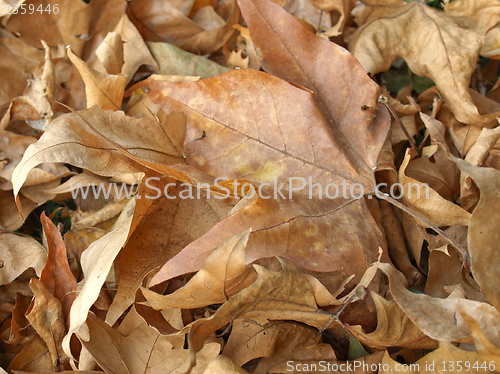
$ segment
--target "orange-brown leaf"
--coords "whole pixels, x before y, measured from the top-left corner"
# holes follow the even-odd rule
[[[76,296],[76,280],[73,275],[69,266],[66,247],[59,230],[43,212],[40,218],[44,232],[47,238],[49,253],[47,262],[42,272],[40,279],[48,291],[52,294],[61,302],[63,313],[68,327],[69,325],[68,317],[70,308]]]

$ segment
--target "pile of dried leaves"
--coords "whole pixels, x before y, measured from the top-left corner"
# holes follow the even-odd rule
[[[499,114],[500,0],[413,1],[391,0],[91,0],[19,0],[0,0],[0,317],[0,366],[10,373],[67,371],[119,373],[277,373],[300,372],[391,373],[493,372],[500,367],[500,139]],[[350,195],[327,196],[320,186],[340,186],[351,185]],[[300,192],[292,183],[304,179]],[[264,194],[250,196],[250,186]],[[416,196],[428,185],[428,196]]]

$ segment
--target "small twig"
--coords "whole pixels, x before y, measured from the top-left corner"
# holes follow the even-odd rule
[[[464,267],[470,274],[471,270],[471,263],[470,256],[467,250],[464,248],[445,232],[422,216],[410,209],[406,206],[390,196],[380,191],[379,193],[383,194],[388,202],[399,208],[410,215],[424,223],[434,231],[439,234],[453,246],[462,254]]]
[[[378,99],[378,102],[382,103],[389,111],[393,117],[399,125],[410,143],[411,147],[420,155],[421,153],[414,140],[410,135],[399,117],[395,111],[389,103],[388,99],[385,95],[380,95]]]
[[[319,19],[318,26],[316,30],[317,30],[317,33],[321,32],[320,31],[323,14],[323,12],[325,11],[321,10]]]

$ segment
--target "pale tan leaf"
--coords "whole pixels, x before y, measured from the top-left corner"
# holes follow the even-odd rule
[[[233,320],[240,318],[251,318],[259,321],[276,320],[285,320],[289,319],[305,323],[320,329],[325,329],[336,321],[336,316],[318,309],[315,301],[313,289],[306,277],[292,270],[281,260],[282,268],[280,272],[270,271],[258,265],[253,265],[259,277],[256,281],[223,304],[214,315],[196,321],[190,325],[189,340],[191,366],[195,365],[197,352],[202,348],[205,340],[209,335]]]
[[[55,88],[55,75],[54,64],[52,60],[52,53],[46,43],[42,39],[42,44],[45,50],[45,62],[42,68],[37,68],[32,72],[33,78],[27,86],[22,96],[14,97],[0,123],[0,128],[5,128],[12,120],[24,120],[29,124],[38,123],[37,128],[44,130],[53,117],[53,113],[52,106],[54,102]]]
[[[0,285],[7,285],[29,268],[35,269],[36,273],[40,276],[47,260],[47,254],[43,247],[34,239],[11,233],[0,232],[0,261],[2,266],[0,266]]]
[[[412,209],[437,226],[469,225],[470,217],[470,213],[459,206],[445,199],[430,187],[406,175],[406,169],[411,159],[410,150],[408,149],[399,171],[399,181],[403,187],[403,201]]]
[[[496,325],[499,318],[500,314],[495,308],[488,304],[466,299],[449,297],[445,299],[436,298],[423,294],[412,293],[404,285],[406,281],[402,273],[399,273],[391,264],[377,263],[372,266],[379,269],[388,276],[389,280],[390,289],[395,301],[413,323],[426,335],[436,340],[443,341],[471,340],[471,332],[459,314],[459,310],[478,316],[478,321],[482,327],[488,329],[488,335],[494,342],[500,342],[500,330],[491,328]]]
[[[206,367],[204,372],[201,374],[249,374],[247,371],[235,365],[231,359],[222,355],[219,355],[211,361],[209,363]]]
[[[500,346],[497,345],[491,342],[488,338],[483,332],[478,322],[470,315],[466,313],[461,311],[461,315],[471,330],[474,339],[475,347],[478,352],[484,360],[488,362],[492,362],[495,364],[496,368],[500,368]]]
[[[113,329],[103,321],[90,313],[87,322],[89,329],[89,337],[79,336],[82,343],[92,354],[101,367],[108,373],[151,374],[160,374],[169,373],[182,374],[186,372],[189,366],[188,355],[188,350],[184,348],[185,335],[177,334],[165,336],[159,334],[157,330],[149,326],[133,307],[117,330]],[[219,343],[212,342],[205,345],[200,353],[200,359],[198,365],[190,372],[199,374],[203,372],[210,361],[211,361],[221,352]]]
[[[407,347],[413,349],[432,349],[437,348],[438,344],[435,340],[428,337],[413,323],[395,301],[388,301],[372,291],[371,296],[375,303],[377,310],[377,327],[375,331],[369,333],[365,333],[361,326],[347,326],[350,332],[363,344],[373,348],[382,350],[391,347]]]
[[[115,75],[121,73],[124,61],[123,42],[119,34],[115,32],[109,32],[105,38],[96,50],[96,55],[104,66],[108,74]]]
[[[500,234],[497,225],[500,219],[500,172],[492,168],[481,168],[470,164],[466,161],[455,157],[448,153],[449,157],[456,162],[459,167],[463,172],[468,174],[477,184],[481,192],[480,198],[478,204],[474,210],[470,221],[468,236],[468,248],[471,259],[471,268],[475,279],[481,287],[482,292],[492,305],[499,309],[500,307],[500,286],[498,269],[500,266]]]
[[[207,199],[205,193],[200,194],[200,198],[186,199],[181,199],[182,194],[190,191],[183,186],[169,178],[164,178],[156,182],[149,179],[143,184],[137,196],[138,202],[135,208],[134,218],[138,223],[131,233],[127,244],[123,249],[116,264],[116,269],[120,275],[115,297],[106,317],[106,322],[113,324],[120,316],[134,301],[137,289],[152,276],[163,263],[178,253],[183,247],[208,231],[228,213],[230,207],[220,200],[213,198]],[[170,196],[162,196],[156,199],[149,199],[144,196],[155,195],[154,188],[164,192],[168,185],[175,186],[167,191]]]
[[[470,77],[476,66],[476,61],[482,45],[483,36],[475,31],[461,27],[450,17],[444,13],[419,2],[406,3],[401,0],[390,6],[379,7],[375,6],[367,6],[361,8],[356,21],[360,27],[349,41],[349,50],[356,56],[367,71],[373,74],[389,70],[392,63],[397,57],[403,57],[414,74],[431,78],[443,96],[447,104],[460,122],[484,126],[494,126],[494,116],[484,116],[480,115],[468,92]]]
[[[98,186],[102,185],[106,190],[109,188],[111,195],[116,198],[115,190],[109,187],[111,183],[109,178],[105,178],[98,175],[92,173],[84,169],[83,172],[73,176],[65,182],[54,188],[48,189],[44,191],[52,194],[62,194],[70,192],[76,192],[76,189],[80,187],[84,189],[91,186]],[[28,179],[24,184],[26,185],[28,183]]]
[[[124,63],[120,71],[127,76],[126,82],[127,84],[131,81],[133,76],[141,65],[147,65],[152,67],[156,70],[158,69],[158,65],[148,49],[138,30],[124,13],[122,17],[115,27],[114,31],[120,34],[121,38],[124,43],[123,47]]]
[[[26,318],[44,341],[48,348],[52,361],[54,367],[57,367],[60,359],[64,359],[64,355],[61,344],[66,331],[65,326],[65,320],[62,309],[61,303],[48,291],[40,280],[33,278],[30,282],[30,287],[34,295],[34,300],[26,313]]]
[[[121,73],[116,75],[113,75],[101,73],[93,69],[85,62],[79,58],[68,48],[67,53],[69,58],[78,70],[85,83],[85,88],[87,103],[87,108],[97,105],[105,110],[120,110],[126,84],[126,75]]]
[[[337,21],[337,23],[324,33],[325,36],[332,37],[342,34],[345,23],[348,16],[350,12],[354,5],[354,1],[350,0],[311,0],[312,4],[316,7],[326,12],[330,12],[334,11],[339,12],[340,16]]]
[[[150,119],[138,119],[126,116],[123,112],[105,111],[95,105],[95,107],[75,113],[62,115],[52,122],[50,126],[38,141],[26,150],[22,160],[17,166],[12,175],[14,194],[18,194],[31,169],[44,162],[65,162],[88,170],[103,176],[111,176],[126,173],[149,170],[146,167],[131,161],[129,157],[114,148],[106,139],[116,143],[135,156],[166,165],[182,163],[182,156],[176,146],[179,140],[170,134],[169,125],[174,126],[179,121],[165,121],[166,128],[162,128],[158,122]],[[93,130],[85,121],[92,124]],[[174,129],[174,135],[179,132]]]
[[[430,296],[442,298],[447,298],[450,294],[452,289],[458,286],[462,287],[465,293],[467,299],[483,302],[488,302],[480,292],[480,288],[476,281],[467,273],[463,267],[463,262],[456,250],[450,248],[447,253],[437,250],[432,250],[428,258],[429,267],[428,278],[425,287],[425,293]],[[447,249],[448,245],[441,248]]]
[[[493,129],[489,129],[483,128],[475,142],[470,148],[465,158],[465,161],[474,166],[481,167],[493,148],[500,138],[500,127]],[[479,198],[479,193],[474,185],[473,185],[471,177],[464,172],[462,172],[460,178],[460,194],[461,202],[465,209],[468,209],[474,206],[477,202]]]
[[[266,372],[270,368],[275,366],[281,362],[292,359],[328,360],[335,359],[335,354],[332,348],[321,343],[321,334],[315,329],[292,322],[275,321],[263,326],[253,321],[237,319],[233,323],[231,334],[223,351],[224,355],[232,359],[236,364],[241,366],[256,358],[262,358],[255,372]]]
[[[72,357],[70,346],[70,342],[71,336],[84,324],[90,308],[97,299],[101,288],[104,283],[113,263],[113,262],[127,239],[132,221],[131,218],[118,228],[114,230],[103,237],[93,242],[82,256],[81,261],[82,268],[85,276],[83,287],[74,301],[70,311],[70,325],[69,330],[63,341],[63,349],[68,356]]]
[[[245,248],[251,230],[249,230],[241,234],[234,236],[227,240],[207,258],[202,268],[186,285],[172,293],[164,296],[143,288],[142,292],[151,306],[156,309],[168,309],[173,308],[192,309],[208,305],[223,303],[252,283],[256,278],[256,274],[253,268],[245,265]]]
[[[496,0],[476,0],[472,1],[464,0],[448,2],[444,7],[444,12],[450,16],[455,18],[458,24],[459,24],[463,27],[467,27],[472,29],[484,36],[489,30],[499,22],[500,14],[500,3]]]
[[[486,35],[483,46],[481,50],[481,55],[488,58],[493,59],[500,59],[500,26],[497,26],[489,31]]]

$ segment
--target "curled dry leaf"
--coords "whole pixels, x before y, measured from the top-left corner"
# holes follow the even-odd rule
[[[432,349],[437,348],[438,344],[435,340],[428,337],[413,323],[395,301],[388,301],[372,291],[371,296],[375,303],[377,310],[377,327],[375,331],[368,333],[364,332],[361,326],[347,326],[352,335],[365,345],[373,348],[382,350],[392,346],[405,347],[413,349]]]
[[[7,370],[17,370],[31,373],[38,371],[42,373],[54,372],[54,368],[52,359],[46,343],[44,341],[39,335],[35,335],[33,338],[15,358],[11,362]]]
[[[406,175],[428,185],[441,196],[448,201],[453,201],[454,198],[458,191],[456,186],[457,182],[458,171],[455,165],[448,162],[449,161],[436,144],[422,149],[422,157],[411,160],[406,169]],[[445,156],[445,164],[442,163],[439,158]],[[430,157],[433,157],[433,161],[431,161]]]
[[[495,362],[496,368],[500,368],[500,346],[491,342],[487,336],[483,332],[479,323],[470,315],[464,312],[460,311],[461,316],[465,321],[471,330],[472,335],[474,339],[475,347],[479,354],[481,355],[482,359],[488,362]]]
[[[83,172],[75,175],[70,178],[65,182],[56,187],[51,189],[45,190],[45,192],[55,194],[64,194],[75,190],[75,187],[80,187],[84,189],[91,186],[98,186],[102,185],[106,191],[109,190],[112,197],[115,199],[117,198],[117,194],[114,188],[109,188],[112,184],[109,178],[105,178],[92,173],[84,169]]]
[[[206,30],[191,19],[187,18],[181,7],[187,5],[173,2],[165,2],[158,0],[146,2],[129,4],[127,11],[128,16],[138,29],[145,41],[162,42],[167,42],[175,45],[187,51],[201,55],[211,53],[222,47],[234,32],[233,25],[238,23],[240,17],[238,8],[235,0],[227,1],[219,4],[215,11],[225,19],[225,23],[222,27]]]
[[[65,326],[65,320],[62,309],[61,304],[58,299],[51,294],[40,280],[33,278],[30,282],[30,288],[34,295],[34,299],[26,314],[27,319],[48,347],[54,368],[58,367],[60,360],[65,357],[61,344],[66,331]]]
[[[388,70],[396,57],[402,57],[414,73],[432,79],[453,113],[460,122],[483,126],[495,126],[494,116],[481,116],[474,104],[468,90],[471,75],[475,68],[483,37],[475,31],[461,27],[449,16],[420,2],[407,3],[401,0],[382,7],[367,5],[357,15],[356,22],[360,26],[349,42],[349,49],[359,60],[367,72],[374,74]]]
[[[127,76],[126,82],[127,84],[132,80],[134,73],[138,70],[141,65],[147,65],[153,67],[155,70],[158,69],[158,65],[148,49],[138,30],[124,13],[113,31],[118,33],[124,43],[123,47],[124,63],[120,71]]]
[[[348,16],[354,5],[354,1],[350,0],[311,0],[312,4],[316,7],[326,12],[330,12],[334,11],[339,12],[340,16],[336,24],[330,29],[326,31],[323,35],[330,37],[334,37],[342,34],[345,23]]]
[[[248,28],[244,27],[240,25],[234,25],[233,27],[240,32],[240,34],[237,39],[237,45],[238,49],[243,51],[248,58],[248,67],[253,69],[260,70],[261,64],[259,60],[256,52],[255,47],[249,33]]]
[[[48,291],[60,301],[64,318],[66,322],[67,326],[69,326],[68,318],[70,309],[73,302],[76,297],[76,280],[73,275],[69,266],[66,246],[58,229],[43,212],[40,218],[44,232],[47,240],[49,251],[47,262],[40,277],[40,280]]]
[[[190,352],[190,366],[194,367],[196,360],[196,352],[201,350],[207,337],[212,333],[234,320],[241,318],[250,318],[264,323],[270,320],[293,320],[304,323],[322,330],[326,329],[336,321],[337,317],[333,314],[325,312],[317,308],[314,296],[313,288],[305,276],[293,271],[281,260],[282,268],[280,272],[270,271],[258,265],[254,265],[258,277],[256,281],[241,291],[226,302],[217,310],[215,314],[207,318],[200,319],[191,324],[188,337]]]
[[[396,302],[414,324],[426,335],[433,339],[441,341],[471,341],[471,332],[459,314],[459,310],[464,311],[467,313],[479,316],[478,321],[483,329],[488,329],[488,336],[496,342],[500,342],[500,332],[498,328],[490,328],[498,325],[497,321],[500,316],[500,313],[493,307],[485,303],[459,298],[449,297],[445,299],[436,298],[423,294],[414,293],[408,290],[404,285],[406,281],[403,275],[396,270],[391,264],[377,263],[372,266],[379,269],[388,275],[391,294]]]
[[[256,278],[255,270],[251,266],[246,266],[244,262],[246,245],[250,234],[250,230],[232,237],[227,240],[206,259],[203,266],[186,285],[172,293],[164,296],[143,288],[142,292],[151,306],[155,309],[168,309],[173,308],[192,309],[213,304],[218,304],[223,303],[236,294],[251,284]]]
[[[105,110],[120,110],[127,78],[126,75],[120,73],[116,75],[101,73],[93,69],[85,62],[79,58],[68,48],[67,53],[69,58],[78,70],[85,84],[85,88],[87,104],[87,109],[97,105]]]
[[[9,161],[0,173],[0,188],[3,190],[12,190],[13,187],[11,183],[13,173],[15,168],[19,163],[28,146],[36,141],[35,138],[20,135],[8,132],[3,132],[0,136],[0,140],[8,144],[2,148],[1,157]],[[26,187],[37,187],[41,190],[47,189],[51,182],[58,181],[62,178],[73,174],[64,166],[59,164],[55,164],[50,161],[31,170],[27,176],[24,185]],[[28,192],[26,188],[21,193]],[[36,201],[40,203],[45,201]]]
[[[93,227],[101,223],[105,222],[121,213],[126,209],[128,204],[131,200],[123,199],[115,202],[111,202],[107,204],[101,209],[84,217],[83,219],[74,220],[72,224],[72,228],[77,229],[88,228]]]
[[[471,214],[459,206],[443,198],[429,186],[407,176],[405,172],[408,165],[411,159],[410,149],[407,149],[405,157],[399,171],[399,181],[403,187],[403,201],[412,209],[437,226],[469,225]]]
[[[122,70],[122,68],[124,61],[124,50],[123,42],[119,33],[113,32],[108,33],[103,41],[96,50],[96,55],[106,70],[107,73],[113,75],[119,74]]]
[[[68,332],[63,341],[63,351],[71,358],[73,358],[70,346],[70,341],[71,337],[86,321],[89,310],[96,300],[116,257],[127,239],[132,221],[132,217],[121,226],[95,241],[86,249],[81,259],[81,263],[85,280],[83,287],[74,301],[70,310],[70,324]]]
[[[481,167],[484,162],[500,138],[500,127],[493,129],[489,129],[483,128],[476,141],[470,148],[465,157],[465,161],[474,166]],[[460,179],[460,200],[465,209],[469,209],[473,207],[479,199],[479,192],[473,184],[470,176],[463,172]]]
[[[92,9],[90,30],[91,32],[86,39],[83,53],[78,56],[91,64],[95,58],[95,50],[109,32],[118,31],[114,29],[125,12],[127,3],[126,0],[110,0],[103,2],[97,2],[90,4]],[[122,40],[124,39],[122,34]]]
[[[468,248],[471,259],[471,268],[475,279],[481,287],[481,291],[491,304],[500,310],[500,286],[498,269],[500,265],[500,249],[499,251],[500,234],[497,227],[500,217],[500,172],[492,168],[482,168],[472,165],[461,159],[455,157],[448,153],[449,157],[456,162],[460,169],[474,180],[478,186],[481,192],[480,198],[478,204],[472,214],[468,234]]]
[[[6,128],[11,120],[24,120],[30,124],[38,128],[45,129],[52,118],[53,114],[52,105],[54,104],[55,90],[55,74],[51,51],[43,39],[42,43],[45,50],[45,62],[41,72],[38,68],[33,72],[34,78],[27,87],[22,96],[14,97],[0,123],[0,128]]]
[[[114,148],[106,139],[119,144],[124,149],[129,151],[135,156],[168,165],[182,163],[182,156],[176,147],[176,136],[170,137],[170,131],[162,128],[158,122],[150,119],[139,119],[128,117],[122,112],[105,111],[96,106],[89,109],[59,116],[36,143],[29,147],[13,173],[12,180],[15,195],[18,194],[31,169],[42,163],[49,162],[65,162],[103,176],[112,176],[120,174],[149,170],[143,166],[133,162],[130,158]],[[87,122],[92,124],[94,130],[89,127]]]
[[[498,220],[498,209],[500,202],[499,196],[500,172],[492,168],[482,168],[472,165],[466,161],[451,155],[448,149],[444,144],[439,128],[439,124],[422,114],[422,118],[430,123],[428,127],[430,133],[443,147],[448,157],[456,163],[462,172],[470,176],[476,183],[482,192],[478,204],[472,214],[468,232],[468,248],[471,259],[471,268],[475,279],[481,287],[481,291],[495,308],[500,308],[500,288],[497,283],[498,275],[497,268],[500,264],[500,260],[498,246],[499,234],[495,224]],[[478,150],[483,146],[488,147],[489,140],[487,136],[478,146]],[[489,131],[495,142],[497,137],[497,130]]]
[[[232,359],[237,365],[242,366],[254,359],[262,357],[254,373],[267,373],[269,369],[286,360],[331,360],[336,358],[333,350],[330,346],[321,343],[321,334],[315,329],[292,322],[274,321],[263,326],[253,321],[238,319],[233,322],[231,334],[222,354]]]
[[[13,281],[26,270],[29,268],[35,269],[37,275],[41,275],[43,269],[47,260],[47,254],[42,245],[35,240],[31,238],[12,233],[4,232],[0,232],[0,257],[2,265],[0,268],[0,285],[7,285]]]
[[[13,231],[19,229],[23,225],[24,221],[23,217],[20,214],[17,207],[16,202],[11,190],[7,191],[0,191],[0,200],[3,202],[0,205],[0,229],[4,230]],[[20,203],[24,209],[23,213],[27,215],[33,211],[38,205],[38,204],[29,199],[25,197],[21,194],[19,198]]]
[[[233,50],[227,59],[227,63],[228,67],[233,68],[245,69],[248,68],[248,64],[249,60],[248,56],[244,58],[242,56],[243,51],[241,50]]]
[[[488,58],[493,59],[500,59],[500,27],[498,26],[490,30],[487,34],[485,38],[483,46],[481,50],[481,55]]]
[[[390,258],[398,269],[404,274],[407,279],[409,284],[412,285],[422,279],[422,274],[412,265],[406,245],[402,225],[396,216],[391,206],[387,201],[381,200],[380,203],[380,209],[382,217],[382,223],[386,237]]]
[[[89,314],[87,321],[90,336],[79,336],[82,343],[90,352],[94,358],[105,371],[135,374],[143,373],[148,374],[174,373],[179,374],[185,373],[189,367],[188,350],[184,348],[185,335],[160,335],[157,330],[149,326],[133,308],[122,322],[117,331],[93,314]],[[200,359],[197,366],[193,368],[192,373],[202,373],[206,367],[220,352],[220,344],[213,342],[205,345],[200,353]]]
[[[31,303],[31,297],[24,296],[20,293],[16,293],[15,305],[12,311],[11,330],[9,335],[9,339],[5,341],[6,343],[14,345],[14,346],[20,343],[22,344],[22,341],[33,336],[34,334],[34,330],[30,325],[28,320],[26,319],[25,314],[29,307]]]
[[[444,7],[444,12],[450,16],[456,19],[457,23],[464,27],[470,28],[482,35],[485,35],[491,28],[497,24],[500,16],[500,3],[495,0],[480,0],[472,1],[460,0],[446,3]]]
[[[218,199],[201,197],[196,199],[182,199],[178,196],[187,190],[173,183],[171,179],[156,181],[149,180],[147,184],[142,184],[139,193],[133,219],[138,221],[137,225],[129,235],[128,242],[120,253],[116,268],[120,275],[115,297],[106,317],[106,322],[112,325],[129,306],[134,302],[136,291],[142,284],[145,277],[154,272],[168,260],[177,254],[186,245],[204,234],[224,217],[226,216],[230,208]],[[167,191],[170,197],[164,196],[157,199],[149,199],[144,196],[154,195],[153,187],[164,191],[168,182],[174,187]]]
[[[444,298],[449,296],[453,289],[460,285],[464,290],[467,299],[488,302],[481,293],[480,288],[476,282],[463,268],[463,264],[457,251],[453,249],[449,249],[448,254],[439,250],[432,250],[429,256],[428,262],[429,266],[428,278],[425,287],[425,294],[435,297]]]
[[[194,35],[203,31],[204,29],[186,17],[189,12],[186,7],[192,6],[192,2],[187,2],[185,5],[180,2],[170,2],[166,3],[161,1],[156,0],[151,2],[131,4],[127,9],[127,15],[137,28],[142,37],[145,41],[164,42],[172,43],[179,46],[187,39]],[[147,23],[143,22],[147,19]]]

